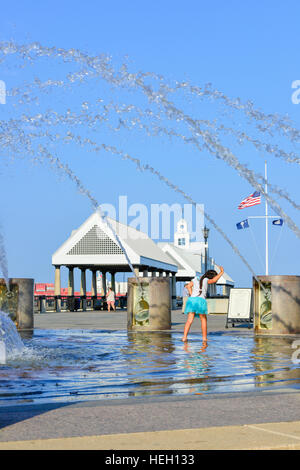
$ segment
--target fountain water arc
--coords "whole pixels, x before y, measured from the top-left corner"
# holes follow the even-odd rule
[[[22,115],[23,124],[54,126],[53,118],[58,124],[84,124],[92,128],[96,122],[106,122],[110,111],[115,111],[117,116],[128,110],[138,113],[135,122],[129,121],[129,127],[137,124],[140,128],[149,132],[149,128],[141,120],[146,117],[150,119],[150,127],[157,128],[155,124],[165,118],[188,128],[190,136],[177,131],[174,127],[169,130],[163,126],[158,127],[167,135],[179,137],[188,143],[195,144],[198,150],[206,149],[213,156],[224,161],[253,186],[264,194],[268,201],[299,238],[300,229],[271,196],[264,193],[262,176],[256,174],[239,161],[230,148],[223,145],[217,133],[223,131],[233,134],[238,140],[248,140],[258,149],[262,148],[271,154],[285,158],[290,162],[299,162],[294,153],[282,151],[276,146],[270,146],[263,142],[253,139],[246,134],[222,125],[218,127],[214,121],[196,119],[169,99],[169,95],[176,96],[180,90],[192,97],[207,98],[221,102],[229,109],[242,112],[255,123],[257,130],[262,133],[271,135],[274,127],[292,142],[296,143],[300,133],[285,119],[277,115],[266,114],[254,108],[253,104],[249,102],[245,104],[239,99],[229,99],[225,94],[213,89],[209,86],[202,88],[196,87],[187,82],[177,82],[172,86],[162,75],[141,72],[130,73],[127,66],[123,64],[119,70],[115,70],[109,57],[105,56],[90,56],[80,50],[44,47],[38,42],[26,45],[19,45],[12,41],[0,43],[0,53],[4,59],[13,56],[19,57],[26,62],[34,63],[41,57],[52,59],[63,59],[64,63],[77,64],[83,69],[68,74],[65,80],[49,80],[45,83],[36,78],[34,83],[27,86],[26,96],[30,100],[33,89],[45,91],[77,82],[83,85],[87,80],[97,77],[119,90],[126,89],[132,92],[140,92],[148,101],[150,108],[143,110],[132,105],[124,108],[115,106],[110,103],[104,105],[104,116],[86,114],[90,103],[82,103],[83,114],[77,116],[69,110],[65,116],[59,115],[56,111],[47,115],[40,113],[33,117]],[[34,142],[35,138],[54,139],[48,130],[36,136],[19,127],[16,120],[10,120],[1,124],[4,130],[3,146],[11,150],[25,147],[27,152],[43,162],[47,160],[54,167],[68,176],[76,185],[79,191],[88,196],[95,210],[99,204],[84,186],[68,165],[63,163],[49,152],[44,144],[38,144],[37,149]],[[125,152],[115,151],[114,147],[95,143],[96,147],[121,156],[136,163],[138,168],[152,173],[174,190],[193,203],[192,199],[179,188],[151,166],[141,164],[140,160],[132,157]],[[215,229],[223,236],[255,277],[254,271],[236,247],[207,213],[207,218]],[[285,198],[296,208],[300,207],[282,189],[270,186],[270,190]],[[68,131],[68,140],[74,142],[92,142],[88,139],[78,138]],[[22,94],[21,88],[15,88],[10,95],[16,97]],[[10,139],[5,139],[5,132],[9,135]],[[129,259],[128,263],[135,276]],[[200,148],[200,138],[204,142]],[[128,125],[123,119],[122,124]],[[20,103],[24,103],[21,98]]]
[[[233,381],[248,390],[249,383],[270,385],[268,378],[271,374],[269,365],[270,357],[268,348],[265,354],[257,353],[257,360],[253,354],[256,339],[261,346],[261,338],[216,335],[212,334],[208,352],[199,353],[198,336],[191,343],[192,351],[182,350],[181,334],[168,331],[158,335],[144,336],[148,321],[151,327],[151,318],[158,323],[158,329],[170,330],[170,298],[166,278],[142,279],[133,276],[129,298],[128,321],[128,332],[117,332],[118,343],[113,334],[68,331],[42,332],[35,340],[40,350],[47,351],[41,362],[44,370],[48,359],[54,360],[54,367],[47,370],[49,380],[37,379],[38,372],[34,364],[25,362],[26,378],[18,377],[30,397],[43,397],[43,385],[53,400],[71,400],[73,395],[80,394],[85,398],[115,396],[127,382],[128,396],[146,393],[188,393],[194,386],[199,387],[199,393],[210,391],[232,391],[231,376],[224,381],[224,364],[237,372]],[[215,126],[213,121],[194,119],[169,100],[168,96],[182,90],[192,96],[207,97],[223,102],[228,108],[240,111],[254,121],[258,130],[266,135],[274,128],[286,136],[295,144],[300,134],[285,120],[273,115],[266,115],[256,110],[252,104],[229,99],[222,93],[210,88],[200,89],[188,83],[177,82],[174,87],[169,87],[163,76],[142,73],[130,74],[125,66],[116,72],[105,57],[91,57],[79,51],[43,47],[37,43],[26,46],[19,46],[13,43],[0,44],[0,52],[6,56],[16,54],[33,62],[39,57],[58,58],[78,64],[83,68],[78,72],[70,73],[67,78],[69,84],[82,81],[97,76],[119,89],[127,87],[130,91],[141,91],[147,99],[150,110],[135,110],[137,115],[135,119],[120,120],[112,129],[118,132],[118,127],[127,127],[131,131],[136,125],[145,132],[162,133],[172,138],[176,137],[202,151],[206,149],[213,156],[224,161],[255,187],[260,189],[264,181],[261,175],[256,174],[239,161],[232,150],[221,143],[217,133],[225,132],[254,145],[257,150],[263,150],[290,163],[300,164],[296,152],[282,151],[278,146],[268,147],[266,143],[227,127]],[[125,111],[108,103],[104,116],[90,115],[84,112],[77,116],[71,111],[65,115],[56,113],[57,124],[45,113],[30,116],[23,113],[20,118],[0,122],[2,133],[0,137],[1,149],[9,154],[25,154],[42,163],[49,162],[52,168],[65,175],[74,183],[79,192],[88,198],[94,210],[98,210],[99,203],[70,167],[49,150],[49,143],[59,142],[60,136],[53,129],[57,125],[68,126],[65,140],[85,147],[90,146],[97,152],[102,150],[135,164],[138,170],[150,173],[190,203],[195,204],[193,198],[154,167],[120,150],[116,146],[93,141],[86,136],[70,133],[69,126],[74,124],[95,130],[95,123],[106,122],[110,109],[123,118]],[[12,320],[7,313],[0,311],[0,354],[8,358],[22,353],[24,345]],[[278,343],[271,343],[274,374],[280,382],[287,377],[289,381],[300,380],[298,371],[290,365],[290,348],[283,342],[283,356],[278,355]],[[17,279],[9,279],[3,238],[0,238],[0,265],[5,278],[7,301],[12,304],[16,298],[16,284],[20,292],[21,286]],[[293,281],[293,289],[283,286],[274,279],[274,303],[280,297],[277,307],[281,309],[290,297],[295,304],[299,295],[300,280]],[[257,277],[255,283],[261,297],[265,297],[259,321],[267,325],[270,318],[268,291],[268,279]],[[218,231],[255,277],[254,271],[231,240],[206,212],[207,221]],[[30,88],[26,98],[31,101],[33,89],[41,91],[64,86],[61,80],[44,82],[37,80]],[[272,191],[288,201],[298,210],[300,206],[279,188],[273,186]],[[276,206],[298,237],[300,232],[297,226],[280,207]],[[142,299],[136,292],[145,283],[153,290],[152,299],[147,298],[147,287],[142,293]],[[23,311],[23,322],[17,316],[13,319],[24,329],[26,322],[30,320]],[[68,366],[69,380],[61,379],[61,370],[67,365]],[[30,289],[20,299],[21,305],[28,297],[28,303],[32,296]],[[230,362],[233,349],[239,353],[239,361]],[[136,380],[147,366],[146,374],[147,380]],[[164,115],[171,127],[156,123],[161,120]],[[150,78],[160,85],[155,88],[145,82]],[[182,127],[176,128],[176,123],[187,126],[189,134]],[[20,96],[20,90],[16,89],[13,96]],[[142,119],[151,119],[149,127]],[[160,315],[161,308],[165,308],[165,316]],[[260,370],[266,362],[266,371]],[[84,110],[88,109],[88,104],[84,104]],[[130,258],[127,264],[132,268]],[[104,222],[109,222],[100,214]],[[282,365],[281,357],[286,361]]]

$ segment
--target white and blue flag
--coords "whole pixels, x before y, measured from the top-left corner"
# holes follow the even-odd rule
[[[276,219],[272,221],[272,223],[273,225],[277,225],[282,226],[283,224],[283,219]]]
[[[237,228],[237,229],[241,229],[248,228],[249,226],[249,224],[248,219],[246,219],[236,224]]]

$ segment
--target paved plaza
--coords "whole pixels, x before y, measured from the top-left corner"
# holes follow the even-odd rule
[[[252,392],[197,395],[141,397],[92,401],[73,403],[29,404],[0,407],[0,449],[114,449],[118,450],[131,449],[184,449],[300,449],[300,394],[296,389],[292,389],[265,389]],[[35,329],[69,329],[126,330],[127,319],[126,311],[109,312],[100,311],[48,313],[35,315]],[[253,335],[253,331],[243,326],[225,329],[226,315],[210,315],[208,319],[208,331],[222,331],[224,335],[229,334]],[[172,311],[172,331],[182,331],[185,318],[179,311]],[[200,330],[200,322],[195,321],[191,329],[195,332]]]

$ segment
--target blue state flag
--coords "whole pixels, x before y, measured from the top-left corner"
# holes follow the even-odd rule
[[[282,226],[283,224],[283,219],[276,219],[272,221],[272,223],[273,225],[277,225]]]
[[[237,228],[237,229],[241,229],[248,228],[249,226],[249,224],[248,219],[246,219],[236,224]]]

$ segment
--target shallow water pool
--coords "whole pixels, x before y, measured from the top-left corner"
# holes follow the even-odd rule
[[[137,396],[200,394],[251,391],[269,388],[300,388],[300,365],[292,362],[293,338],[269,337],[255,337],[245,334],[209,333],[207,345],[203,345],[199,334],[191,333],[189,343],[181,343],[182,334],[178,332],[144,332],[77,330],[35,330],[33,337],[24,341],[26,347],[23,353],[9,358],[5,365],[0,365],[0,405],[23,403],[47,403],[81,401],[112,398],[125,398]]]

